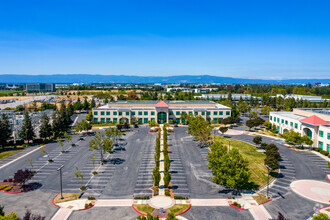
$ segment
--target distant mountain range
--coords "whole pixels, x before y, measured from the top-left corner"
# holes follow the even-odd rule
[[[83,83],[87,84],[96,83],[146,83],[150,84],[159,83],[165,84],[174,83],[199,84],[221,83],[228,84],[305,84],[309,83],[313,84],[318,82],[324,84],[330,83],[330,79],[290,79],[276,80],[254,79],[235,78],[229,77],[225,77],[206,75],[189,75],[167,76],[144,76],[122,75],[103,75],[81,74],[73,74],[43,75],[14,75],[4,74],[0,76],[0,83]]]

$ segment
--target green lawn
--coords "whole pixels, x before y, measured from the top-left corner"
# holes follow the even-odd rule
[[[134,206],[136,209],[137,210],[142,213],[147,214],[149,213],[150,215],[154,210],[154,208],[146,204],[135,204]]]
[[[170,212],[174,214],[175,215],[176,215],[183,212],[184,211],[188,209],[190,205],[186,204],[175,204],[175,205],[170,208],[169,207]]]
[[[16,153],[20,151],[21,150],[10,150],[12,151],[8,151],[0,152],[0,160],[1,160]]]
[[[251,179],[255,184],[259,186],[259,188],[266,185],[267,183],[267,169],[264,164],[265,154],[261,152],[257,152],[257,148],[254,146],[250,144],[240,141],[233,139],[231,139],[231,147],[236,148],[238,149],[240,153],[249,163],[249,167],[251,174]],[[217,140],[224,144],[228,146],[229,141],[229,138],[225,138],[220,136],[216,136],[216,140]],[[270,176],[270,181],[274,178]]]

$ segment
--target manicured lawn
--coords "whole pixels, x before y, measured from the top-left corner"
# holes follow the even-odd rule
[[[253,197],[257,202],[259,204],[264,202],[268,200],[268,199],[265,195],[258,193],[257,192],[257,196],[253,196]]]
[[[16,153],[20,151],[21,150],[12,150],[8,151],[0,152],[0,160],[1,160]]]
[[[73,194],[63,193],[63,198],[65,199],[61,199],[61,195],[59,194],[55,197],[54,201],[56,204],[59,203],[66,202],[74,200],[77,200],[79,196],[79,194]]]
[[[134,206],[138,211],[142,213],[147,214],[149,213],[150,215],[154,210],[154,208],[148,205],[144,204],[137,204],[139,205],[134,205]]]
[[[252,182],[259,186],[258,188],[259,188],[266,185],[267,183],[267,169],[264,164],[265,154],[261,152],[257,152],[257,148],[254,146],[250,144],[240,141],[233,139],[231,139],[231,147],[236,148],[238,149],[240,153],[249,163],[249,167],[251,174],[251,178]],[[216,136],[216,139],[225,145],[228,146],[229,141],[229,138],[225,138],[220,136]],[[273,178],[272,175],[271,177],[270,175],[270,182]]]
[[[174,214],[175,215],[183,212],[188,209],[190,205],[186,204],[177,204],[175,205],[170,208],[169,207],[170,212]]]

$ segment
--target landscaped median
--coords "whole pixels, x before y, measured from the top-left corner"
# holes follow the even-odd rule
[[[52,203],[56,206],[63,208],[67,208],[73,210],[79,210],[77,211],[85,210],[91,208],[95,205],[96,199],[93,197],[89,197],[86,199],[79,199],[79,194],[69,193],[65,193],[63,194],[63,199],[61,199],[61,195],[62,194],[58,194],[53,198]]]

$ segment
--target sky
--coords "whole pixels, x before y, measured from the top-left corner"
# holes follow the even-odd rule
[[[0,0],[0,74],[116,74],[152,76],[185,75],[209,75],[245,78],[280,79],[291,78],[330,78],[330,0],[261,0],[229,0],[204,1],[167,0],[133,1],[123,0],[109,1],[89,0],[58,0],[54,1],[36,0]]]

